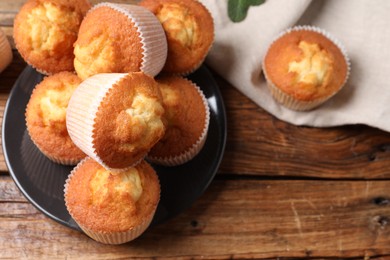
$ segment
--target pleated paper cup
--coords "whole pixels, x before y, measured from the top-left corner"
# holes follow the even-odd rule
[[[206,141],[209,127],[210,119],[210,111],[207,100],[202,90],[194,83],[188,80],[191,84],[196,90],[199,96],[201,97],[203,105],[205,109],[205,119],[203,129],[199,137],[195,143],[188,149],[177,155],[163,157],[159,156],[155,156],[148,154],[147,156],[147,160],[152,163],[165,166],[175,166],[183,164],[193,159],[202,149]],[[175,145],[176,141],[171,145]]]
[[[94,145],[93,135],[95,119],[99,107],[101,103],[106,95],[114,85],[127,75],[126,73],[105,73],[103,74],[98,74],[91,77],[82,82],[73,94],[69,102],[66,114],[66,122],[69,135],[75,144],[85,153],[103,166],[113,172],[118,172],[123,171],[132,166],[121,169],[114,169],[110,167],[97,155]]]
[[[0,73],[11,63],[13,56],[11,47],[6,35],[5,35],[4,31],[0,28]]]
[[[335,91],[331,92],[327,95],[317,98],[310,100],[301,100],[296,98],[290,94],[285,92],[278,87],[270,78],[267,72],[267,69],[265,65],[265,58],[263,61],[263,72],[269,89],[274,99],[284,106],[290,109],[298,111],[306,111],[311,110],[319,106],[325,102],[338,93],[345,85],[349,77],[350,73],[350,60],[347,53],[346,48],[341,44],[339,40],[326,31],[320,28],[313,26],[295,26],[284,31],[277,36],[271,43],[269,48],[266,53],[267,53],[272,46],[277,40],[286,35],[298,31],[308,31],[317,33],[323,36],[335,45],[340,51],[343,57],[347,67],[345,77],[342,83]]]
[[[68,204],[66,199],[69,191],[68,189],[72,179],[81,166],[82,167],[84,163],[92,159],[88,157],[83,160],[72,170],[67,179],[64,186],[65,205],[69,213],[78,225],[86,235],[98,242],[106,244],[111,244],[115,245],[129,242],[135,239],[145,232],[145,231],[150,225],[152,221],[156,211],[158,203],[155,205],[151,211],[141,222],[126,230],[120,231],[107,231],[105,232],[96,230],[81,223],[76,218],[72,209]]]
[[[86,156],[72,141],[66,130],[66,125],[64,113],[69,99],[73,91],[81,81],[76,75],[70,72],[61,72],[54,75],[46,77],[38,84],[34,88],[25,109],[25,120],[27,132],[35,146],[50,160],[56,163],[64,165],[75,165]]]
[[[160,21],[164,29],[167,36],[168,48],[168,55],[166,63],[162,71],[165,74],[186,76],[196,70],[204,61],[214,41],[214,35],[215,29],[213,18],[209,10],[200,1],[186,0],[141,0],[138,4],[150,10]]]
[[[143,56],[140,71],[153,77],[157,75],[162,69],[165,64],[167,56],[167,43],[165,33],[160,22],[155,15],[145,8],[135,5],[111,3],[105,2],[95,5],[90,11],[90,12],[97,8],[104,7],[108,7],[126,16],[134,25],[137,30],[142,46],[142,52]]]
[[[108,233],[98,232],[92,230],[82,225],[78,224],[79,226],[83,231],[83,232],[96,241],[97,241],[104,244],[111,244],[116,245],[126,243],[131,241],[137,238],[145,232],[145,231],[149,226],[154,216],[155,210],[154,210],[152,214],[146,218],[143,222],[129,230],[128,231]]]
[[[132,167],[144,158],[152,146],[164,135],[165,129],[162,118],[164,111],[161,101],[161,95],[155,80],[142,72],[135,72],[131,73],[109,73],[97,74],[83,81],[74,92],[69,102],[66,117],[67,128],[69,135],[75,144],[86,154],[113,173],[119,173]]]

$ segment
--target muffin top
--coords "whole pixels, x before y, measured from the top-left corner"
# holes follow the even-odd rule
[[[161,158],[178,156],[187,151],[200,139],[206,127],[207,113],[205,101],[202,96],[203,95],[197,87],[191,81],[179,76],[164,76],[157,79],[163,98],[163,104],[165,111],[165,117],[167,121],[167,128],[164,136],[151,150],[148,155],[151,157],[163,157]]]
[[[212,17],[208,10],[199,1],[189,0],[143,0],[138,4],[149,9],[155,14],[162,24],[167,36],[168,44],[168,57],[163,71],[171,73],[187,73],[197,68],[206,56],[211,46],[214,39],[214,26]]]
[[[162,118],[164,111],[161,94],[157,84],[154,79],[140,72],[128,74],[119,81],[115,85],[107,94],[101,103],[96,115],[93,135],[96,152],[109,167],[116,168],[122,168],[128,166],[130,161],[134,162],[144,157],[150,149],[164,134],[165,130],[165,126]],[[107,149],[108,144],[112,149]]]
[[[341,50],[333,41],[326,37],[321,33],[310,30],[293,30],[279,37],[270,47],[266,54],[264,61],[264,68],[267,78],[277,87],[286,93],[301,101],[308,101],[322,98],[331,95],[339,90],[346,81],[348,70],[348,65],[345,57]]]
[[[34,88],[26,109],[26,120],[27,128],[32,140],[42,149],[54,157],[67,159],[77,158],[79,160],[85,157],[85,154],[73,143],[68,134],[66,126],[66,111],[70,97],[81,81],[76,75],[70,72],[61,72],[47,77]]]
[[[117,175],[112,174],[95,161],[88,157],[79,164],[72,172],[65,186],[65,200],[67,208],[74,219],[83,226],[96,232],[104,232],[102,233],[127,231],[147,220],[154,212],[157,206],[160,195],[160,187],[157,175],[153,168],[149,164],[144,161],[122,173]]]
[[[75,57],[74,64],[76,71],[80,78],[85,79],[90,76],[100,73],[119,72],[127,72],[140,71],[143,55],[142,43],[138,32],[133,21],[123,13],[108,6],[100,5],[88,12],[80,27],[79,35],[76,42],[74,51]]]
[[[27,62],[38,70],[46,74],[51,74],[63,71],[74,71],[73,61],[74,57],[73,52],[73,44],[76,40],[80,24],[84,16],[91,6],[87,0],[80,1],[76,0],[28,0],[21,8],[15,19],[14,26],[14,37],[16,46],[21,55]]]

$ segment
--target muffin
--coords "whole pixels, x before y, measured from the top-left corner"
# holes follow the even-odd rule
[[[102,3],[93,7],[82,22],[74,50],[75,57],[74,64],[77,73],[82,80],[99,73],[119,73],[136,72],[141,71],[153,77],[159,73],[165,63],[167,52],[167,44],[165,35],[161,25],[155,16],[149,11],[142,7],[134,5],[124,5],[109,3]]]
[[[165,127],[163,116],[164,110],[162,104],[162,97],[156,81],[149,76],[141,72],[115,73],[97,74],[84,81],[75,91],[69,103],[67,114],[67,128],[74,143],[87,154],[112,172],[120,172],[132,166],[145,157],[150,148],[164,135]]]
[[[73,45],[76,40],[80,24],[86,12],[90,9],[90,3],[86,0],[28,0],[22,7],[16,17],[14,23],[14,38],[16,47],[25,61],[44,74],[52,74],[64,71],[74,71],[73,60],[74,60],[73,49]]]
[[[1,28],[0,29],[0,58],[1,56],[0,63],[0,73],[11,63],[12,59],[13,56],[11,47],[9,42],[5,34]]]
[[[27,105],[25,114],[27,130],[33,142],[44,155],[54,162],[66,165],[75,165],[86,156],[72,141],[68,134],[65,121],[66,117],[66,110],[70,97],[81,81],[76,75],[70,72],[61,72],[47,77],[35,87]]]
[[[147,228],[152,220],[160,198],[160,187],[157,175],[153,168],[143,160],[135,166],[120,174],[114,175],[88,156],[76,166],[69,176],[66,182],[64,192],[65,202],[67,209],[72,217],[84,232],[93,239],[102,243],[109,244],[119,244],[128,242],[134,239],[143,233]]]
[[[186,75],[190,73],[198,68],[204,60],[214,40],[214,25],[212,16],[206,8],[200,2],[193,0],[143,0],[138,4],[151,10],[158,18],[162,24],[166,34],[168,43],[168,56],[163,71],[169,73]]]
[[[178,76],[166,76],[158,78],[158,81],[163,98],[163,104],[165,111],[165,117],[167,121],[167,128],[164,136],[150,151],[147,156],[148,160],[154,163],[167,166],[173,166],[182,164],[189,161],[195,157],[202,148],[206,140],[209,122],[209,108],[205,97],[199,87],[189,80]]]
[[[283,105],[294,110],[310,110],[320,105],[339,92],[345,84],[349,75],[349,60],[345,51],[338,41],[319,28],[306,26],[297,26],[281,34],[270,46],[266,53],[263,63],[263,71],[270,90],[274,98]]]

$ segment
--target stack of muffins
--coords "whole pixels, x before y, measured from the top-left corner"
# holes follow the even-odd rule
[[[101,3],[92,7],[87,0],[28,0],[17,15],[14,25],[14,36],[16,47],[26,62],[40,72],[47,75],[34,89],[26,108],[26,120],[27,130],[33,142],[48,159],[63,165],[76,165],[69,175],[65,185],[64,193],[66,206],[70,214],[86,234],[97,241],[109,244],[120,244],[133,240],[144,232],[152,220],[160,198],[160,187],[157,174],[147,161],[167,166],[173,166],[185,163],[194,158],[202,148],[207,136],[209,121],[209,107],[201,89],[184,76],[196,70],[203,62],[213,42],[214,36],[213,20],[207,9],[196,0],[174,0],[142,1],[137,5]]]

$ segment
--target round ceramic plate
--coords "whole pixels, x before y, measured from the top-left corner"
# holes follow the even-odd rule
[[[17,80],[11,92],[4,112],[2,132],[2,141],[5,160],[13,180],[24,195],[31,203],[46,215],[64,225],[74,229],[81,230],[70,216],[65,206],[63,192],[65,180],[73,167],[59,165],[48,160],[36,147],[32,142],[27,132],[25,124],[25,109],[32,91],[36,84],[42,80],[43,76],[28,66],[24,70]],[[161,198],[152,225],[161,223],[187,209],[206,189],[215,175],[223,155],[226,141],[226,116],[223,102],[217,85],[208,69],[204,65],[188,77],[202,89],[208,101],[210,109],[210,124],[207,139],[201,152],[191,161],[180,166],[172,167],[164,167],[153,165],[159,177],[161,185]]]

